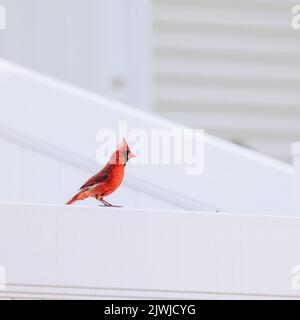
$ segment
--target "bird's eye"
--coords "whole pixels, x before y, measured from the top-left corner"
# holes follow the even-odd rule
[[[127,150],[124,154],[125,160],[128,161],[128,157],[130,153],[131,152]]]

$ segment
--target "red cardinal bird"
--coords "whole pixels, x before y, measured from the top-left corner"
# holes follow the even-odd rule
[[[131,152],[127,143],[125,139],[123,139],[122,143],[116,151],[112,155],[109,161],[106,165],[101,171],[91,178],[81,187],[79,192],[66,204],[70,205],[79,200],[83,200],[89,197],[93,197],[102,202],[106,206],[112,206],[111,204],[104,200],[104,198],[112,193],[119,187],[122,182],[124,175],[124,171],[127,161],[135,157],[135,155]]]

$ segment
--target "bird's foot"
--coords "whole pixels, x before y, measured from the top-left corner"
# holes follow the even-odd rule
[[[99,205],[99,207],[104,207],[117,208],[122,208],[122,206],[114,205]]]
[[[113,205],[108,202],[102,198],[97,198],[97,200],[98,200],[103,204],[98,206],[103,207],[112,207],[119,208],[123,206],[121,206]]]

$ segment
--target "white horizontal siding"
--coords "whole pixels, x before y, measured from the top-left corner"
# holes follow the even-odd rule
[[[265,79],[265,85],[270,86],[277,83],[288,84],[287,90],[291,84],[292,87],[299,85],[300,76],[299,73],[294,72],[295,67],[295,63],[288,60],[279,65],[270,61],[250,61],[246,63],[240,60],[236,61],[232,60],[221,60],[191,59],[180,59],[171,57],[167,59],[159,56],[156,58],[155,71],[158,79],[169,76],[176,76],[175,81],[180,81],[179,76],[194,79],[194,82],[200,81],[201,77],[205,78],[214,77],[224,77],[234,80],[238,83],[237,79],[241,80],[243,79],[248,80],[250,84],[252,79]]]
[[[229,34],[207,34],[200,30],[199,30],[198,34],[194,35],[186,32],[179,32],[161,31],[157,33],[155,44],[158,47],[163,47],[167,49],[176,49],[176,48],[192,50],[206,50],[208,49],[212,51],[238,51],[242,57],[243,52],[248,53],[266,53],[271,55],[274,51],[278,54],[288,54],[292,52],[299,55],[300,49],[296,39],[297,39],[296,35],[292,36],[295,31],[291,28],[291,36],[278,39],[277,40],[276,33],[273,38],[268,35],[259,35],[261,34],[247,35],[241,34],[237,35],[228,33]]]
[[[169,113],[173,115],[178,121],[181,120],[184,124],[189,122],[196,127],[200,125],[206,125],[207,129],[214,132],[220,129],[220,125],[229,132],[234,132],[234,126],[237,130],[246,131],[244,132],[264,133],[268,134],[272,130],[274,133],[274,137],[276,137],[284,131],[283,135],[292,133],[297,134],[299,126],[297,118],[290,118],[286,116],[279,115],[273,116],[271,120],[268,116],[263,114],[259,115],[242,114],[230,113],[226,119],[226,113],[210,114],[205,114],[198,118],[197,116],[197,112],[190,112],[190,115],[181,113],[180,111],[170,111]],[[192,120],[189,119],[191,115]]]
[[[290,27],[291,17],[291,7],[296,4],[292,1],[269,0],[265,1],[225,1],[217,0],[211,1],[191,0],[185,1],[153,0],[154,12],[154,95],[156,110],[163,114],[180,121],[202,128],[226,138],[230,136],[233,140],[266,153],[288,160],[287,148],[282,148],[283,141],[287,146],[300,135],[299,86],[300,62],[299,55],[300,49],[299,34]],[[249,139],[256,143],[249,143],[243,137],[250,126],[251,132]],[[279,130],[284,138],[277,142],[276,137]],[[264,131],[256,124],[265,122]],[[253,112],[257,115],[251,118]]]
[[[271,0],[265,1],[231,0],[225,2],[221,0],[152,0],[154,7],[154,12],[156,19],[160,22],[168,21],[174,23],[183,23],[186,25],[205,23],[210,24],[211,26],[224,24],[224,28],[236,25],[256,28],[263,27],[267,27],[270,31],[274,28],[283,30],[286,26],[286,21],[290,22],[290,9],[287,13],[285,9],[290,8],[296,3],[292,0]],[[215,14],[211,11],[213,10]]]
[[[274,99],[273,108],[276,108],[276,104],[283,108],[284,104],[288,107],[296,107],[297,103],[300,99],[300,94],[297,89],[291,90],[290,89],[286,92],[282,91],[277,87],[273,89],[267,88],[264,90],[259,89],[259,83],[257,84],[258,88],[247,87],[247,83],[242,83],[232,86],[230,82],[222,86],[216,82],[215,84],[211,81],[205,80],[199,81],[198,85],[176,84],[172,85],[173,80],[169,79],[171,84],[166,84],[160,85],[156,92],[158,100],[166,101],[168,98],[174,101],[183,103],[187,101],[201,104],[205,106],[205,102],[212,104],[215,103],[221,105],[222,103],[235,106],[240,105],[240,109],[246,108],[250,105],[256,106],[263,105],[271,106],[272,104],[271,100]],[[255,126],[255,123],[248,122],[249,124]],[[267,111],[272,112],[272,107]],[[243,105],[244,100],[247,105]],[[218,96],[215,96],[217,90]],[[226,108],[224,108],[224,113],[226,112]],[[289,114],[286,115],[292,118]],[[251,114],[251,107],[249,111]],[[268,117],[271,119],[272,115]],[[241,87],[238,90],[237,87]],[[207,81],[208,84],[204,83]]]

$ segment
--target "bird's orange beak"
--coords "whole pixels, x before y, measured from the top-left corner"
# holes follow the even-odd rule
[[[131,152],[130,154],[129,152],[128,158],[129,160],[136,157],[136,155],[135,154]]]

